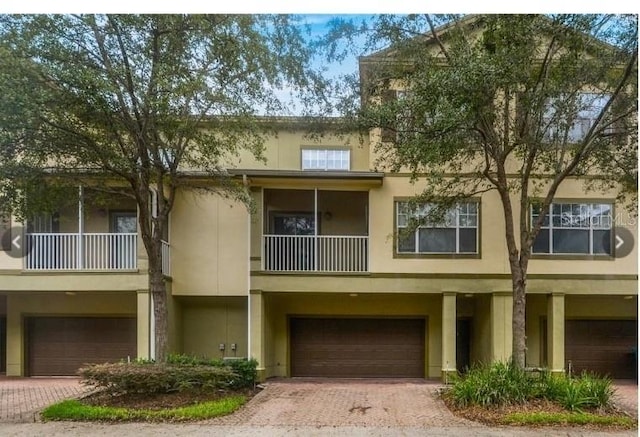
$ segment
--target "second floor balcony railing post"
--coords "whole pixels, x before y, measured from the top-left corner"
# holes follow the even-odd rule
[[[78,233],[77,246],[78,244],[77,255],[78,256],[77,263],[78,269],[84,269],[84,239],[83,235],[84,231],[84,210],[83,206],[84,200],[84,191],[82,186],[79,186],[78,209]]]

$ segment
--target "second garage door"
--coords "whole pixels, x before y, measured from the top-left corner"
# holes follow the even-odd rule
[[[637,322],[633,320],[567,320],[565,328],[566,332],[565,355],[568,365],[570,360],[574,374],[585,370],[620,379],[635,378],[636,372],[635,355],[633,351],[637,344]]]
[[[42,376],[75,375],[78,368],[87,363],[95,363],[112,362],[129,357],[136,358],[136,318],[108,317],[37,317],[27,319],[27,336],[28,374],[32,376]]]
[[[425,331],[425,319],[321,318],[291,318],[290,322],[291,376],[323,377],[424,377],[425,371],[424,359]]]

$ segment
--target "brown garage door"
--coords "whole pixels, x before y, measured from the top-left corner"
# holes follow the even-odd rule
[[[636,370],[632,348],[637,347],[637,322],[632,320],[567,320],[565,326],[565,357],[567,364],[571,361],[573,372],[577,373],[586,370],[615,378],[626,379],[635,377]]]
[[[100,363],[136,357],[136,318],[127,318],[103,317],[99,318],[87,317],[38,317],[27,319],[27,373],[32,376],[74,375],[79,367],[86,363]]]
[[[290,322],[291,376],[339,377],[424,377],[424,361],[425,323],[424,319],[314,318],[292,318]]]

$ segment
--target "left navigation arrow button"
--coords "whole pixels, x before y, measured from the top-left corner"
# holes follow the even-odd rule
[[[18,235],[12,240],[12,244],[15,248],[20,249],[21,249],[20,241],[21,237],[21,235]]]

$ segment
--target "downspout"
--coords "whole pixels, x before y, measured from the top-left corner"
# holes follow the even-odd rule
[[[251,283],[251,235],[251,215],[249,212],[247,220],[247,233],[248,237],[247,246],[247,312],[247,358],[251,359],[251,320],[251,297],[250,293]],[[248,191],[249,187],[249,183],[247,175],[243,173],[242,177],[243,185]]]

